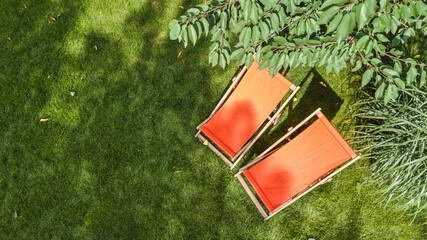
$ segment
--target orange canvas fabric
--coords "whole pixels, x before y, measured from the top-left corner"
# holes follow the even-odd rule
[[[320,178],[340,165],[352,157],[357,155],[327,119],[323,115],[296,137],[271,155],[244,172],[244,174],[270,212]]]
[[[262,124],[273,110],[280,102],[293,84],[280,74],[276,74],[272,79],[267,69],[259,70],[256,61],[254,61],[232,94],[209,122],[201,128],[202,132],[217,145],[228,155],[232,158],[238,152]]]

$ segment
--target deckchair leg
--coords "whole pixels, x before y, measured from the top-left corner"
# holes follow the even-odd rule
[[[215,153],[227,164],[230,166],[232,165],[232,162],[217,149],[203,136],[200,133],[197,137],[202,143],[206,145]]]
[[[240,174],[236,174],[235,176],[237,177],[239,181],[242,185],[250,197],[253,202],[256,206],[257,208],[264,218],[267,218],[268,216],[266,212],[261,205],[258,200],[252,192],[246,183],[243,178]]]

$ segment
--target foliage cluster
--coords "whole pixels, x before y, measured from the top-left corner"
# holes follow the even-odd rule
[[[403,45],[412,37],[427,34],[427,6],[423,1],[377,0],[328,0],[324,1],[304,0],[215,0],[208,4],[201,4],[187,10],[185,14],[170,23],[170,39],[182,42],[186,46],[190,42],[194,45],[204,35],[209,36],[212,43],[209,49],[209,62],[214,66],[219,65],[223,68],[234,59],[241,65],[251,66],[254,56],[257,61],[263,60],[260,69],[268,68],[272,76],[282,69],[293,68],[300,66],[326,66],[328,73],[332,71],[338,73],[349,64],[354,66],[354,71],[364,69],[362,86],[372,83],[376,88],[375,95],[377,99],[384,99],[386,103],[398,97],[398,93],[410,85],[422,86],[426,80],[424,57],[417,53],[413,56],[406,56]]]
[[[386,105],[381,101],[370,97],[357,103],[360,107],[359,112],[356,116],[364,120],[365,124],[358,126],[363,131],[358,131],[359,136],[355,137],[362,143],[367,143],[364,152],[364,156],[375,159],[374,166],[374,172],[372,180],[382,186],[381,190],[387,197],[387,203],[393,199],[399,199],[407,202],[401,207],[405,209],[411,208],[415,209],[415,213],[427,210],[427,115],[427,88],[425,84],[422,89],[410,88],[405,89],[399,96],[396,101],[392,101]]]

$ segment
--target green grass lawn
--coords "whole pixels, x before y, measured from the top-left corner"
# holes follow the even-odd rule
[[[393,205],[384,206],[375,192],[375,187],[362,184],[370,173],[369,161],[363,160],[351,166],[332,181],[307,195],[268,221],[264,221],[243,189],[225,164],[194,137],[195,127],[209,115],[237,70],[236,65],[223,69],[208,66],[208,42],[184,49],[180,43],[168,40],[168,22],[183,12],[179,5],[186,7],[198,1],[160,1],[122,0],[110,1],[90,0],[6,1],[0,2],[0,161],[0,239],[302,239],[422,239],[426,231],[426,216],[421,216],[411,223],[412,217],[404,213],[393,211]],[[338,75],[326,74],[324,69],[300,69],[285,74],[289,79],[302,87],[286,118],[264,135],[242,162],[247,162],[318,107],[322,107],[326,115],[343,135],[349,137],[348,129],[353,122],[351,118],[351,104],[356,100],[360,77],[347,72]]]

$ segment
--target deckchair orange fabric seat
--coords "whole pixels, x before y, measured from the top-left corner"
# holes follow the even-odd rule
[[[301,194],[311,186],[321,179],[326,177],[335,169],[350,159],[356,159],[358,156],[323,114],[318,109],[312,116],[317,115],[318,119],[316,120],[289,142],[275,149],[271,147],[261,155],[252,163],[242,168],[237,175],[242,181],[240,174],[244,175],[270,213],[275,213],[274,211],[290,201],[295,197]],[[273,146],[277,146],[280,142],[289,137],[290,133],[288,133]],[[268,214],[265,218],[271,217]]]
[[[216,151],[230,166],[234,166],[243,155],[256,140],[259,136],[256,137],[250,141],[251,138],[269,117],[285,96],[291,90],[293,91],[292,98],[299,88],[293,85],[290,81],[280,74],[277,74],[273,77],[270,76],[268,69],[260,70],[255,60],[249,69],[244,68],[217,107],[208,119],[203,122],[198,128],[199,132],[195,135],[205,142],[205,137],[199,137],[201,132],[224,152],[228,157],[222,156]],[[264,131],[275,120],[270,118],[270,122],[264,127]],[[281,107],[281,111],[286,105],[288,101]],[[237,160],[233,163],[236,158]]]

